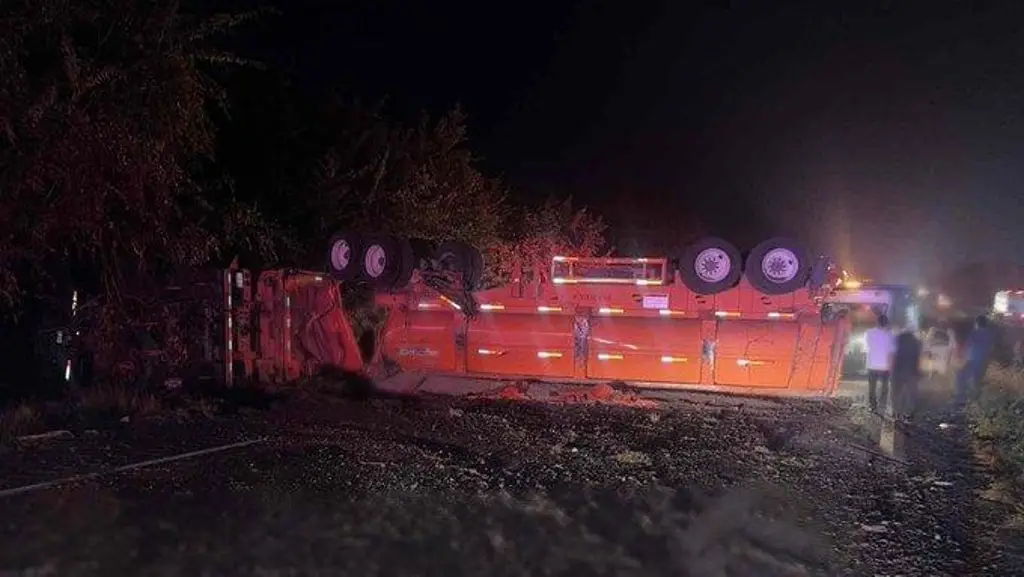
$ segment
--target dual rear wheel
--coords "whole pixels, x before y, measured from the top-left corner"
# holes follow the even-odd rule
[[[339,233],[332,238],[328,252],[328,269],[334,279],[345,282],[363,281],[378,289],[395,289],[405,287],[410,281],[415,270],[427,267],[461,274],[464,283],[471,289],[477,287],[483,275],[484,265],[482,253],[467,244],[451,241],[435,246],[430,242],[419,239],[406,239],[386,234],[362,235],[351,233]]]
[[[484,270],[484,261],[480,251],[464,243],[450,241],[436,245],[420,239],[409,240],[391,235],[362,235],[351,233],[339,233],[332,238],[328,254],[329,271],[334,279],[345,282],[364,281],[377,289],[393,289],[405,287],[410,281],[414,270],[427,268],[434,271],[458,273],[469,290],[479,286]],[[696,294],[713,295],[735,287],[743,275],[755,289],[769,296],[792,292],[808,285],[814,266],[801,246],[793,240],[779,237],[767,240],[754,247],[745,258],[734,245],[720,238],[707,237],[689,246],[678,260],[678,270],[684,284]]]
[[[805,251],[794,240],[778,237],[767,240],[754,247],[745,258],[733,244],[716,237],[707,237],[688,247],[678,261],[678,271],[683,282],[690,290],[703,295],[717,294],[735,286],[743,275],[754,288],[765,294],[774,295],[789,293],[806,286],[812,270],[812,265]]]

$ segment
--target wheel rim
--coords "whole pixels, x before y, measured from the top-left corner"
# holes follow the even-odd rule
[[[335,270],[340,271],[347,269],[350,263],[351,255],[351,248],[348,242],[344,240],[338,240],[333,244],[331,251],[331,265]]]
[[[775,248],[768,252],[762,260],[761,264],[762,272],[767,279],[775,283],[784,283],[793,280],[797,275],[799,268],[799,260],[793,252],[784,248]]]
[[[442,270],[458,271],[460,263],[456,255],[452,252],[443,252],[436,261]]]
[[[379,278],[384,272],[387,265],[387,257],[385,249],[379,245],[374,244],[369,246],[366,251],[364,259],[364,264],[367,274],[372,278]]]
[[[731,260],[728,254],[723,250],[719,248],[709,248],[700,252],[696,257],[694,269],[696,274],[702,281],[710,283],[716,283],[725,279],[731,270]]]

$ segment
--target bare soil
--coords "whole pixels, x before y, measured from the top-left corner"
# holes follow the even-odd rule
[[[346,399],[317,394],[298,396],[271,409],[205,419],[145,419],[24,445],[0,453],[0,490],[246,439],[266,438],[256,445],[0,498],[0,575],[573,575],[724,575],[858,575],[950,576],[1024,574],[1017,558],[1000,552],[974,494],[986,483],[985,472],[974,465],[962,427],[938,427],[942,415],[930,414],[905,430],[909,449],[903,463],[881,456],[872,437],[873,419],[836,404],[794,401],[767,403],[660,403],[656,408],[441,397]]]

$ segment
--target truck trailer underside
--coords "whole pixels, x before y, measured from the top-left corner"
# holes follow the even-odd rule
[[[831,314],[824,301],[834,288],[828,268],[810,262],[794,243],[776,238],[755,247],[744,261],[733,245],[719,239],[705,239],[674,260],[663,258],[591,258],[555,257],[549,266],[515,267],[504,285],[479,290],[484,263],[480,253],[465,245],[412,243],[386,235],[336,235],[328,250],[328,273],[288,270],[252,272],[233,267],[223,273],[222,332],[224,339],[203,362],[222,363],[221,378],[229,384],[249,380],[284,384],[330,367],[367,375],[401,371],[463,377],[578,383],[624,382],[637,387],[671,388],[766,396],[829,396],[835,393],[850,325],[844,316]],[[356,293],[368,295],[356,313],[342,304]]]
[[[674,264],[665,258],[582,258],[555,256],[548,268],[517,266],[505,286],[472,291],[479,281],[483,259],[471,248],[447,242],[430,253],[412,254],[413,265],[400,261],[415,252],[392,236],[379,240],[340,234],[331,245],[329,269],[343,291],[346,283],[367,282],[376,288],[374,300],[385,320],[373,335],[372,353],[365,358],[367,367],[391,362],[406,371],[497,379],[530,379],[572,383],[622,381],[638,386],[780,396],[828,396],[836,390],[848,326],[844,318],[825,315],[824,298],[834,287],[823,270],[817,271],[793,243],[775,238],[752,250],[744,272],[738,250],[720,239],[704,239]],[[338,242],[348,244],[348,258],[339,258]]]

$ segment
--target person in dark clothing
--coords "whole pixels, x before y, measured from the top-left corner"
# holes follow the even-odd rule
[[[920,362],[922,351],[922,345],[911,330],[905,330],[897,337],[892,370],[891,381],[894,412],[899,416],[908,419],[914,416],[918,385],[921,377]]]
[[[969,395],[974,396],[979,392],[981,381],[985,374],[994,346],[995,337],[988,323],[988,318],[983,315],[977,317],[974,328],[971,332],[964,346],[964,364],[957,373],[955,399],[958,405],[966,402]]]

